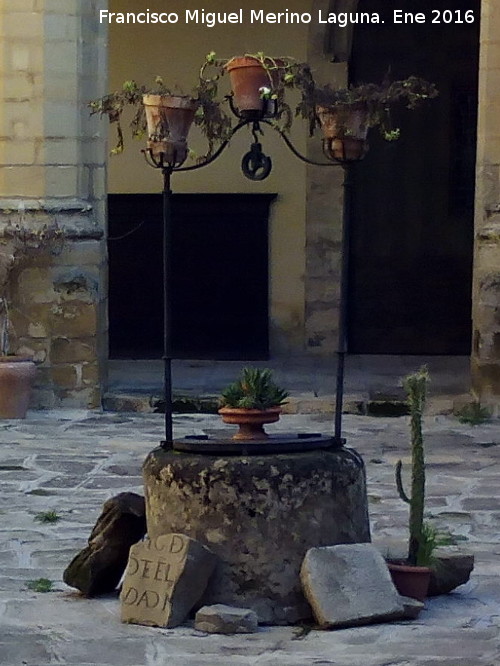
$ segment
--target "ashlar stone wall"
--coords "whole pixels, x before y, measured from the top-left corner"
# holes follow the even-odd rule
[[[484,402],[497,402],[500,395],[500,6],[497,0],[482,0],[480,52],[478,143],[477,160],[475,234],[473,296],[473,322],[472,381],[474,392]]]
[[[106,80],[106,32],[95,20],[96,13],[108,3],[104,0],[2,0],[0,11],[0,275],[1,298],[7,299],[11,319],[10,346],[12,352],[32,353],[38,364],[33,407],[75,406],[94,407],[99,404],[106,363],[106,253],[104,237],[105,213],[105,140],[96,133],[103,128],[90,119],[84,108],[86,101],[104,93]]]

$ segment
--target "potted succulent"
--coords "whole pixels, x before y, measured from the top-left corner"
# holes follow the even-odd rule
[[[263,428],[264,424],[278,421],[281,411],[281,405],[285,403],[289,393],[275,384],[272,379],[272,372],[268,369],[244,368],[239,379],[224,389],[221,394],[219,411],[225,423],[239,425],[239,430],[232,438],[236,440],[258,440],[268,437]]]
[[[401,459],[396,466],[396,481],[399,497],[410,506],[409,521],[409,543],[407,560],[400,562],[389,561],[388,565],[394,582],[400,594],[418,599],[422,602],[426,597],[430,579],[434,548],[439,545],[437,531],[423,520],[425,500],[425,461],[422,428],[422,416],[429,377],[427,370],[424,366],[415,373],[408,375],[404,380],[403,385],[407,393],[410,412],[411,432],[411,496],[407,495],[404,489],[401,475],[402,465]]]
[[[2,247],[0,253],[0,418],[25,418],[29,404],[32,384],[35,374],[35,365],[31,357],[16,351],[12,341],[13,327],[11,317],[12,306],[11,299],[11,278],[14,268],[19,268],[28,260],[38,255],[43,247],[59,248],[62,237],[62,233],[56,225],[28,228],[21,225],[8,225],[3,230]]]
[[[310,119],[316,117],[323,131],[325,150],[328,154],[341,161],[352,161],[361,159],[368,149],[367,136],[370,128],[378,127],[385,140],[393,141],[400,137],[400,130],[392,126],[391,111],[394,107],[402,105],[411,110],[415,109],[424,102],[437,96],[438,92],[435,85],[415,76],[411,76],[406,79],[389,82],[385,81],[381,84],[370,83],[341,89],[334,89],[330,86],[316,87],[305,95],[299,109],[302,115]]]
[[[130,107],[134,111],[130,126],[131,133],[134,138],[141,138],[147,135],[147,148],[156,159],[162,156],[164,162],[178,166],[184,162],[188,154],[187,138],[192,124],[198,125],[207,139],[209,145],[206,157],[210,157],[215,146],[229,138],[231,131],[231,120],[215,96],[216,90],[210,81],[201,80],[191,95],[184,95],[172,91],[165,86],[161,77],[157,76],[153,88],[137,84],[134,80],[125,81],[121,89],[89,102],[91,114],[106,115],[110,123],[116,125],[117,141],[110,153],[119,155],[124,149],[125,144],[122,123],[124,112]]]

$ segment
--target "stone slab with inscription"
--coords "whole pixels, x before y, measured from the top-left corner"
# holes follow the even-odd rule
[[[121,602],[121,618],[122,622],[164,627],[174,627],[182,623],[203,594],[216,563],[216,556],[206,547],[197,541],[182,534],[175,533],[158,536],[133,545],[131,549],[120,598]]]

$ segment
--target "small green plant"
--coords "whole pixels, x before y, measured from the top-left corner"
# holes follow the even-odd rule
[[[467,405],[456,413],[461,424],[468,424],[474,426],[488,422],[491,418],[491,413],[486,407],[482,407],[479,401],[475,401]]]
[[[50,579],[44,578],[38,578],[40,579],[31,580],[27,582],[27,588],[32,591],[40,593],[47,593],[53,591],[53,583]]]
[[[396,482],[399,495],[403,501],[410,504],[408,564],[415,566],[420,561],[429,557],[429,550],[431,550],[433,533],[431,528],[425,527],[423,522],[425,498],[425,463],[422,424],[422,417],[425,404],[427,387],[429,380],[427,367],[423,367],[416,372],[405,377],[403,385],[408,397],[408,403],[410,411],[412,460],[411,465],[411,498],[405,493],[401,476],[402,464],[401,459],[396,466]]]
[[[264,410],[272,407],[276,407],[285,403],[289,393],[275,384],[272,379],[272,375],[271,370],[267,369],[249,368],[244,368],[239,379],[222,391],[220,401],[221,407],[226,407]]]
[[[49,511],[41,512],[34,517],[35,521],[45,524],[52,524],[58,522],[61,518],[54,509]]]

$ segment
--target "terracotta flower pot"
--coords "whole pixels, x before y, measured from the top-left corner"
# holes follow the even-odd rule
[[[358,161],[364,157],[368,149],[367,136],[369,128],[368,123],[368,110],[364,104],[359,105],[330,107],[318,105],[315,110],[319,119],[324,138],[324,152],[332,159],[343,161]]]
[[[25,418],[30,399],[32,382],[35,375],[35,365],[33,361],[25,357],[17,356],[0,356],[0,418],[8,419],[13,418],[18,419]]]
[[[258,60],[254,58],[246,56],[232,58],[225,66],[229,74],[231,86],[234,97],[234,103],[240,113],[248,113],[257,112],[262,113],[265,107],[265,102],[259,90],[264,87],[273,88],[273,82],[272,77]]]
[[[171,164],[181,164],[185,161],[188,152],[187,137],[198,105],[196,101],[187,96],[156,95],[148,94],[143,96],[143,102],[145,109],[148,133],[148,148],[156,158],[163,155],[163,160]]]
[[[427,596],[431,574],[431,569],[427,567],[415,566],[390,562],[387,564],[394,584],[401,595],[413,598],[423,602]]]
[[[264,410],[223,407],[218,410],[222,417],[224,423],[239,425],[239,431],[231,438],[235,440],[256,440],[268,437],[264,430],[263,425],[269,423],[278,422],[282,408],[278,407],[269,408]]]

